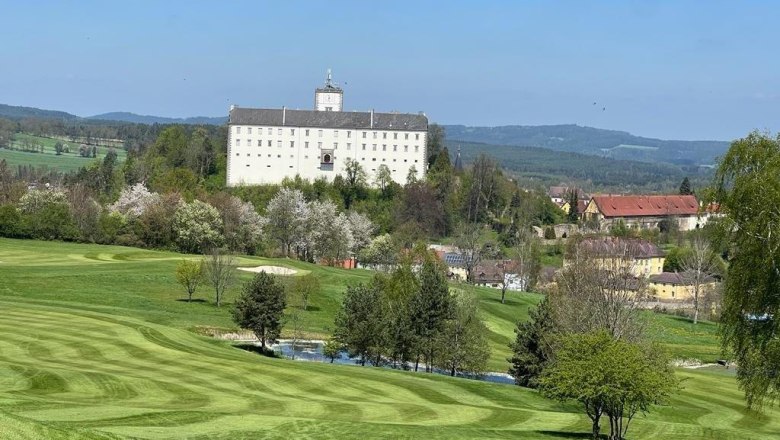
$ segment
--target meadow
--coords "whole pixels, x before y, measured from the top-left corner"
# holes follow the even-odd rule
[[[122,247],[0,239],[0,438],[346,438],[588,438],[589,422],[576,405],[556,403],[520,387],[433,375],[375,368],[300,362],[258,356],[193,331],[208,327],[232,329],[228,305],[216,309],[210,290],[203,288],[194,296],[201,301],[187,304],[183,290],[174,283],[173,268],[184,255]],[[773,438],[780,429],[780,411],[770,410],[764,415],[747,411],[733,377],[728,371],[678,370],[685,388],[667,405],[631,423],[630,438]],[[305,321],[310,334],[328,334],[345,285],[370,279],[370,272],[322,267],[290,260],[241,257],[240,266],[275,264],[313,273],[322,280],[323,293],[313,300]],[[509,305],[500,305],[498,291],[478,289],[482,316],[491,331],[491,369],[503,371],[515,320],[527,317],[527,309],[539,300],[539,295],[511,294]],[[705,356],[718,352],[714,324],[706,323],[687,333],[691,325],[673,316],[648,314],[654,337],[674,352],[691,353],[703,346]],[[238,292],[236,285],[227,295],[229,304]]]
[[[4,159],[13,167],[20,165],[36,167],[43,166],[61,172],[74,172],[83,167],[87,166],[95,160],[102,160],[109,151],[109,146],[97,146],[97,159],[81,157],[78,152],[79,143],[19,133],[15,135],[14,148],[20,148],[23,141],[28,141],[33,144],[44,146],[43,152],[32,152],[0,148],[0,159]],[[71,151],[57,156],[54,146],[58,141],[69,145]],[[119,162],[124,161],[127,152],[122,148],[114,148]]]

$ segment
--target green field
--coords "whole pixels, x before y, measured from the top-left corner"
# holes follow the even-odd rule
[[[101,160],[109,150],[109,147],[98,146],[96,159],[80,157],[78,153],[79,143],[60,141],[70,146],[70,152],[57,156],[55,152],[54,146],[59,140],[23,134],[16,134],[14,146],[19,147],[22,141],[27,140],[32,143],[44,146],[44,153],[5,149],[0,148],[0,159],[5,159],[9,165],[14,167],[18,165],[27,165],[35,167],[44,166],[48,168],[62,172],[76,171],[82,167],[87,166],[95,160]],[[124,161],[126,154],[125,150],[121,148],[114,148],[119,161]]]
[[[210,301],[187,304],[171,276],[179,254],[120,247],[0,239],[0,438],[550,438],[587,438],[589,423],[577,406],[556,404],[520,387],[415,373],[264,358],[189,331],[200,326],[231,328],[228,306],[217,310]],[[685,388],[669,405],[631,423],[630,438],[755,438],[775,438],[780,429],[780,410],[761,415],[745,411],[742,396],[729,372],[679,370]],[[322,279],[324,293],[314,300],[306,319],[311,333],[328,333],[344,284],[368,279],[370,273],[320,267],[294,261],[241,258],[240,265],[276,264],[313,272]],[[512,336],[513,321],[524,316],[528,306],[539,300],[537,295],[513,295],[510,306],[499,304],[496,291],[480,290],[482,314],[491,330],[492,367],[498,367],[509,352],[502,347]],[[691,336],[682,334],[687,326],[673,317],[649,315],[658,329],[677,323],[677,330],[656,335],[673,350],[688,350],[699,342],[715,348],[710,326]],[[234,288],[228,295],[228,303],[238,291]],[[212,297],[204,290],[197,298]]]

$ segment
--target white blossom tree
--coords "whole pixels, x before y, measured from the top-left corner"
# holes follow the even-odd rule
[[[111,212],[118,212],[124,215],[137,217],[142,215],[149,207],[160,200],[160,195],[149,191],[143,183],[137,183],[134,185],[125,187],[122,191],[117,201],[108,207]]]
[[[53,190],[31,190],[22,196],[19,202],[19,210],[25,214],[35,214],[50,206],[60,204],[68,206],[68,200],[67,196],[64,192]]]
[[[279,242],[285,256],[289,256],[292,246],[304,240],[306,235],[305,225],[308,215],[309,207],[305,200],[301,191],[289,188],[281,188],[279,192],[268,204],[266,212],[267,216],[267,230],[270,236]]]
[[[351,250],[355,255],[363,249],[370,244],[376,228],[369,218],[363,214],[354,211],[350,211],[347,217],[352,234],[353,240],[353,245]]]
[[[303,241],[303,245],[313,258],[325,260],[329,264],[333,264],[348,257],[354,246],[354,240],[348,216],[343,213],[338,213],[335,205],[329,201],[315,201],[310,203],[306,225],[307,233]]]
[[[215,246],[219,246],[223,243],[223,238],[220,231],[222,230],[222,221],[218,210],[214,207],[202,201],[196,200],[190,203],[183,204],[176,210],[174,218],[174,229],[176,233],[178,246],[184,251],[191,252],[201,252]]]

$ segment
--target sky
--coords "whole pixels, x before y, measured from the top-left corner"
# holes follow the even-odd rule
[[[480,126],[574,124],[627,131],[639,135],[669,139],[735,139],[755,129],[780,131],[780,24],[780,2],[758,1],[411,1],[135,1],[130,2],[1,0],[0,53],[0,103],[66,111],[83,117],[116,110],[170,117],[226,116],[229,106],[312,109],[314,88],[324,83],[326,69],[332,68],[334,80],[344,88],[345,110],[425,112],[431,122]]]

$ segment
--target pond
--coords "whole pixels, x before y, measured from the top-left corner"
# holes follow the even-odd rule
[[[293,352],[292,340],[280,340],[275,344],[270,346],[274,351],[283,357],[300,361],[324,362],[329,363],[331,359],[323,355],[323,351],[324,341],[314,340],[298,340],[295,344],[295,349]],[[503,384],[514,384],[514,378],[506,373],[492,372],[488,372],[480,376],[464,375],[458,373],[457,377],[465,378]],[[350,359],[346,352],[340,352],[338,357],[333,360],[333,363],[349,365],[359,365],[358,359]],[[436,373],[449,375],[449,373],[442,370],[434,369]],[[424,366],[420,365],[420,372],[424,372]],[[393,368],[389,364],[383,368]]]

